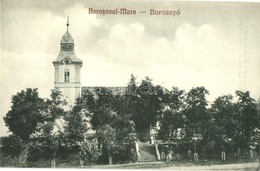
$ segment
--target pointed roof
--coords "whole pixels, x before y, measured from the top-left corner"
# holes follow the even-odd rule
[[[77,57],[74,50],[74,40],[70,33],[69,34],[68,28],[69,24],[69,20],[68,19],[66,26],[67,24],[67,30],[62,37],[60,44],[60,51],[58,56],[53,62],[53,64],[63,63],[65,60],[66,59],[70,60],[72,64],[73,63],[77,63],[82,65],[82,60],[81,60],[78,58]]]
[[[74,41],[73,38],[69,32],[67,30],[66,33],[63,35],[60,43],[73,43],[74,45]]]
[[[61,43],[74,43],[73,37],[71,35],[68,30],[69,28],[69,15],[67,18],[67,22],[66,27],[67,25],[67,30],[65,34],[62,36]]]

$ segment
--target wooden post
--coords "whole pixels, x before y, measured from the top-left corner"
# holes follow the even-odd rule
[[[84,162],[81,158],[80,161],[80,167],[83,168]]]
[[[196,161],[197,163],[198,159],[198,154],[196,150],[197,150],[196,143],[196,142],[195,140],[194,147],[195,147],[194,154],[194,161]]]
[[[240,153],[241,149],[239,147],[238,149],[238,156],[240,156]]]
[[[225,151],[222,151],[221,154],[221,158],[223,162],[227,159],[226,158]]]
[[[198,162],[198,153],[194,153],[194,161],[197,162]]]
[[[109,157],[109,165],[112,165],[112,157]]]
[[[52,159],[51,162],[51,167],[54,168],[56,167],[56,164],[55,159]]]

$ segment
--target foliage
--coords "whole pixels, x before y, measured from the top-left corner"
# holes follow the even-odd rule
[[[202,134],[205,129],[206,131],[206,127],[205,126],[208,118],[207,114],[208,112],[207,107],[208,103],[205,96],[209,94],[209,91],[204,87],[195,87],[197,88],[192,88],[188,93],[185,100],[185,110],[184,112],[186,120],[186,125],[185,123],[186,129],[186,137],[187,139],[191,139],[194,135],[195,134]]]
[[[28,152],[29,145],[27,144],[23,144],[21,152],[18,158],[18,167],[27,167],[27,161],[28,155],[27,155],[29,151]]]
[[[67,125],[65,126],[65,130],[64,134],[65,134],[67,140],[71,142],[71,144],[76,145],[76,142],[79,141],[83,141],[85,137],[86,132],[90,129],[87,118],[88,117],[90,116],[89,112],[80,105],[75,105],[70,112],[69,111],[65,118],[65,121],[67,121]]]
[[[90,111],[92,115],[90,121],[93,129],[96,130],[99,141],[102,144],[103,148],[102,158],[107,158],[102,161],[108,161],[107,157],[113,156],[113,161],[117,161],[116,154],[119,150],[120,152],[125,153],[126,146],[128,146],[129,142],[128,135],[135,132],[135,125],[132,119],[132,114],[128,112],[130,112],[128,104],[129,100],[125,94],[121,95],[115,95],[109,90],[104,91],[99,91],[89,92],[85,93],[88,95],[82,97],[80,101],[82,105],[86,108],[86,110]],[[118,161],[123,159],[125,158],[118,158]],[[99,93],[104,92],[106,93]]]
[[[167,104],[166,109],[162,111],[162,115],[160,121],[160,126],[159,135],[157,136],[163,140],[175,140],[181,137],[177,137],[180,130],[184,128],[184,122],[185,122],[183,113],[185,92],[183,90],[179,90],[177,87],[173,87],[172,91],[168,94],[168,96],[165,101],[165,104]]]
[[[236,119],[236,106],[232,101],[233,97],[230,95],[223,95],[225,96],[218,97],[213,103],[210,109],[210,118],[206,124],[207,128],[208,128],[204,133],[203,137],[203,141],[206,145],[208,151],[210,151],[214,149],[216,152],[220,153],[221,150],[221,146],[227,146],[227,142],[233,138],[236,132],[239,128],[238,127],[238,123]]]
[[[126,145],[121,144],[117,144],[115,145],[114,145],[112,149],[113,159],[114,163],[123,163],[131,161],[132,162],[136,162],[136,153],[133,145],[131,144],[124,144]]]
[[[220,158],[219,154],[223,148],[230,155],[234,156],[238,149],[248,152],[249,148],[254,149],[256,144],[260,137],[256,103],[248,91],[244,92],[240,91],[235,92],[235,98],[231,95],[224,95],[216,98],[214,102],[209,107],[206,97],[210,92],[204,87],[197,87],[193,88],[187,93],[174,86],[170,92],[159,85],[154,85],[151,79],[147,77],[138,83],[132,74],[126,92],[117,94],[109,90],[103,91],[104,87],[97,91],[92,92],[88,91],[87,95],[77,99],[77,102],[72,109],[68,108],[67,104],[58,88],[53,90],[49,99],[43,99],[39,97],[37,89],[29,89],[23,90],[12,97],[12,105],[11,109],[4,118],[6,124],[13,135],[1,140],[1,155],[15,157],[16,164],[21,167],[28,166],[34,167],[33,163],[45,161],[52,159],[68,161],[69,157],[73,155],[75,161],[81,151],[81,156],[89,163],[100,161],[108,161],[108,157],[113,157],[113,163],[123,163],[129,161],[135,161],[135,143],[136,139],[140,140],[144,137],[149,137],[149,131],[159,123],[160,128],[158,138],[168,142],[172,145],[174,153],[182,153],[184,157],[188,149],[195,150],[195,146],[198,153],[202,154],[202,158]],[[91,128],[96,132],[94,140],[86,139],[88,135],[87,132]],[[193,140],[195,134],[202,136],[196,141]]]
[[[97,132],[97,136],[101,141],[104,146],[108,151],[110,157],[110,151],[112,147],[113,147],[116,142],[116,134],[115,129],[114,129],[110,126],[109,125],[105,125],[101,127]]]
[[[150,127],[154,127],[159,119],[161,114],[161,110],[163,109],[163,105],[162,101],[164,93],[162,88],[161,86],[153,85],[152,80],[148,77],[147,76],[144,80],[143,79],[137,89],[136,95],[132,96],[130,93],[129,97],[132,105],[129,106],[133,108],[133,112],[132,115],[135,126],[136,132],[141,133],[149,133],[150,129]],[[132,85],[136,83],[131,78],[132,84],[130,81],[130,85]]]
[[[98,142],[97,138],[93,138],[95,139],[89,140],[85,139],[84,141],[80,142],[79,143],[81,155],[84,159],[86,161],[90,164],[93,163],[95,163],[101,155],[102,153],[102,149]]]
[[[43,116],[45,112],[45,104],[44,100],[39,97],[38,94],[38,90],[36,89],[27,88],[26,90],[23,90],[12,97],[12,103],[11,110],[5,115],[4,120],[10,131],[21,138],[24,141],[28,141],[31,134],[35,132],[37,124],[43,122]]]
[[[19,167],[18,158],[19,157],[4,156],[1,155],[0,162],[0,166],[3,167]]]
[[[130,115],[122,115],[124,116],[118,115],[116,119],[115,124],[116,137],[117,141],[122,142],[127,142],[129,139],[129,134],[134,133],[135,131],[135,126],[134,122],[130,119]]]
[[[110,108],[102,106],[100,106],[96,111],[96,113],[94,113],[92,118],[91,121],[91,122],[93,129],[98,130],[103,126],[106,125],[114,125],[115,120],[117,116],[117,113]]]
[[[64,135],[66,122],[64,118],[68,113],[69,112],[65,110],[67,106],[67,102],[64,100],[63,96],[59,90],[57,89],[53,89],[52,91],[51,89],[51,94],[49,99],[45,99],[45,111],[43,116],[44,120],[44,122],[40,123],[37,124],[36,130],[31,139],[29,148],[28,159],[30,161],[37,162],[35,161],[50,159],[54,159],[58,157],[58,153],[61,146],[63,144],[66,142],[65,133]]]
[[[0,152],[1,150],[1,155],[6,156],[14,157],[18,157],[22,149],[22,141],[18,136],[14,135],[10,135],[7,137],[2,137],[1,140],[1,144],[2,146]]]
[[[257,105],[254,99],[251,98],[249,93],[248,91],[244,92],[240,91],[236,91],[236,95],[238,98],[237,104],[238,110],[238,120],[240,127],[240,136],[241,137],[237,138],[241,140],[240,146],[244,146],[244,148],[248,148],[250,140],[253,135],[253,130],[256,128],[260,129],[259,128],[259,126],[257,122]]]

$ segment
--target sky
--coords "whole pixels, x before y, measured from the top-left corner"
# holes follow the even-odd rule
[[[139,82],[146,76],[150,77],[154,84],[159,84],[171,90],[172,85],[188,92],[192,87],[203,86],[211,93],[207,98],[210,103],[219,96],[227,94],[234,94],[236,90],[249,91],[253,98],[259,99],[260,95],[260,8],[260,3],[194,2],[152,1],[145,0],[141,1],[128,0],[122,1],[92,1],[88,0],[80,1],[58,0],[60,1],[42,0],[37,1],[29,0],[1,0],[1,6],[0,83],[0,123],[1,127],[0,136],[6,135],[8,130],[4,125],[3,117],[11,108],[11,97],[27,87],[39,89],[39,95],[44,98],[49,97],[50,91],[54,85],[54,68],[52,62],[58,55],[60,48],[60,41],[62,36],[66,31],[67,16],[71,17],[69,31],[73,36],[75,44],[75,50],[77,57],[83,60],[83,66],[81,70],[81,86],[126,86],[132,73],[136,76]],[[137,10],[137,15],[103,15],[89,14],[89,8],[100,9],[117,9],[124,8]],[[160,15],[150,15],[150,9],[180,11],[179,15],[172,16]],[[147,11],[140,15],[139,11]]]

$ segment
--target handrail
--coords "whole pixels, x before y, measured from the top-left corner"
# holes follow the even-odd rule
[[[157,160],[160,161],[161,160],[160,155],[158,148],[158,147],[155,137],[154,138],[154,143],[156,152]]]

